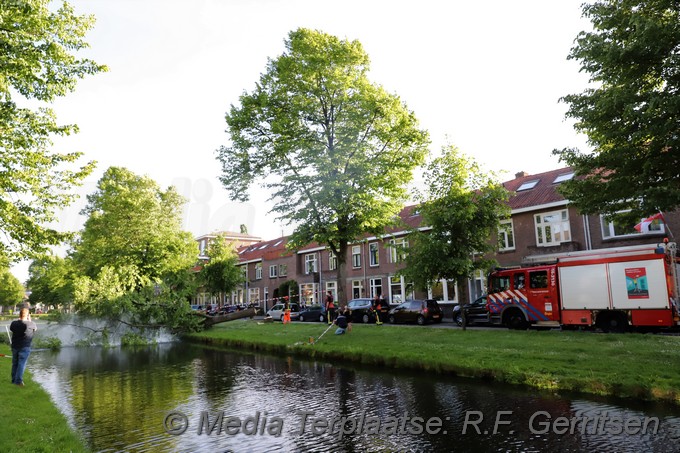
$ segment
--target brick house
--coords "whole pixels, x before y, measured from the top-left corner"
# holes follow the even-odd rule
[[[537,256],[565,252],[627,246],[658,242],[667,237],[674,241],[670,230],[677,230],[680,225],[680,216],[677,211],[664,213],[664,221],[656,220],[647,228],[637,231],[633,225],[627,225],[611,222],[600,215],[581,215],[558,191],[560,184],[572,178],[574,174],[571,168],[567,167],[533,175],[529,175],[523,172],[517,173],[515,179],[504,183],[505,188],[515,193],[509,201],[511,217],[501,223],[501,228],[498,235],[499,243],[499,250],[496,257],[501,266],[512,266],[524,264]]]
[[[583,216],[558,191],[559,185],[573,177],[573,169],[566,167],[533,175],[522,172],[503,184],[513,195],[508,202],[511,210],[510,218],[503,220],[497,236],[490,240],[498,241],[499,249],[495,256],[500,266],[515,266],[526,264],[533,257],[562,252],[626,246],[662,241],[666,236],[673,240],[671,230],[680,231],[680,216],[678,212],[664,213],[664,221],[657,220],[639,233],[632,226],[615,224],[598,215]],[[318,304],[330,290],[337,301],[338,286],[336,257],[323,245],[311,244],[295,251],[286,250],[287,236],[276,239],[243,245],[237,249],[246,280],[242,287],[231,294],[231,303],[251,303],[265,311],[287,294],[280,294],[281,284],[294,279],[297,284],[299,302],[306,305]],[[342,282],[348,299],[381,295],[393,305],[410,298],[436,298],[447,314],[458,301],[454,282],[440,281],[425,293],[418,291],[396,273],[402,265],[398,246],[408,247],[408,228],[420,228],[426,231],[416,205],[404,207],[399,215],[402,226],[389,229],[380,237],[366,235],[348,246],[346,281]],[[480,270],[468,284],[471,301],[483,294],[486,288],[486,274]]]

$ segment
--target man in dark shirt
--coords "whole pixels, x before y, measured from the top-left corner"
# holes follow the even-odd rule
[[[10,330],[12,334],[11,349],[12,347],[12,383],[20,386],[24,386],[23,380],[23,376],[26,364],[31,351],[31,345],[34,333],[37,329],[36,324],[31,321],[30,314],[28,308],[22,308],[20,311],[20,319],[13,321],[10,325]]]
[[[348,317],[346,311],[341,311],[337,318],[335,319],[334,324],[338,326],[338,328],[335,333],[337,335],[341,335],[345,333],[347,331],[349,323]]]

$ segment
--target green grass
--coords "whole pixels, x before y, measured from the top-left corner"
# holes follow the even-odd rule
[[[680,337],[636,334],[599,334],[583,332],[486,330],[437,329],[399,326],[354,325],[351,334],[336,336],[333,328],[312,345],[308,339],[319,337],[328,325],[316,323],[265,323],[254,320],[240,320],[217,325],[210,330],[189,335],[188,340],[216,345],[265,351],[281,354],[300,355],[342,362],[346,361],[484,379],[558,391],[572,391],[592,394],[674,402],[680,405]]]
[[[19,387],[11,383],[11,349],[6,345],[0,345],[0,353],[10,357],[0,357],[0,374],[3,378],[0,385],[0,421],[0,452],[85,452],[89,451],[79,436],[71,430],[64,415],[53,404],[49,395],[36,383],[31,378],[30,374],[27,370],[24,375],[25,387]]]

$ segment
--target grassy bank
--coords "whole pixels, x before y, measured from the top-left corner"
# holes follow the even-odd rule
[[[28,370],[24,375],[25,388],[11,384],[11,351],[8,345],[0,345],[0,353],[10,357],[0,357],[0,374],[3,378],[4,383],[0,386],[0,421],[0,452],[85,452],[89,451],[78,435],[71,430],[64,415],[54,406],[49,395],[36,383],[32,380]]]
[[[316,323],[264,323],[253,320],[241,320],[217,325],[209,330],[188,336],[191,341],[284,354],[295,354],[341,362],[350,360],[360,363],[418,370],[518,384],[544,389],[574,391],[602,395],[669,401],[680,404],[680,337],[634,334],[599,334],[579,332],[540,331],[479,330],[442,329],[398,326],[355,325],[351,334],[335,337],[333,328],[317,342],[310,344],[310,337],[317,338],[328,326]]]

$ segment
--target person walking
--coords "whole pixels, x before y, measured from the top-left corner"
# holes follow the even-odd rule
[[[11,347],[12,351],[12,367],[11,371],[12,383],[24,387],[23,376],[27,361],[31,351],[31,345],[34,333],[37,329],[36,324],[31,319],[28,308],[22,308],[20,311],[20,319],[13,321],[10,325],[10,330],[12,333]]]

